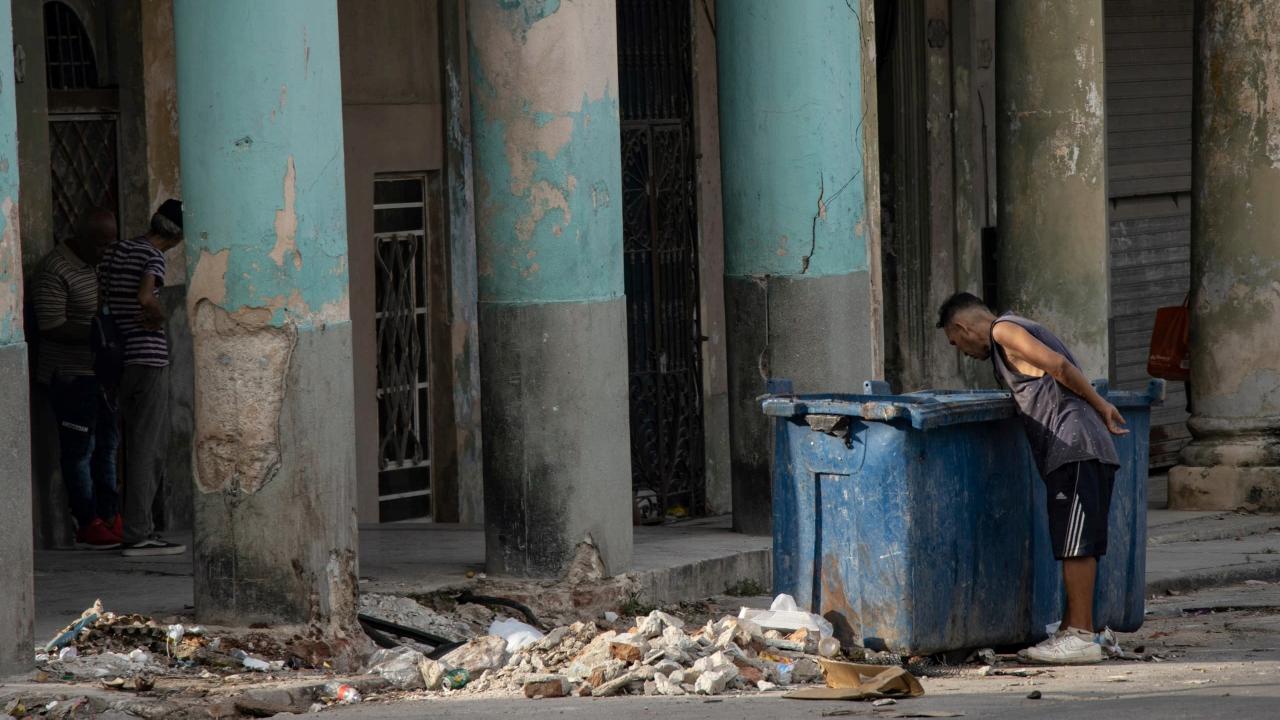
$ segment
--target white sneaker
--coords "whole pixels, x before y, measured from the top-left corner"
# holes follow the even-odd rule
[[[1089,641],[1070,631],[1065,631],[1056,634],[1037,645],[1019,652],[1018,657],[1026,662],[1049,665],[1080,665],[1101,663],[1104,659],[1103,649],[1098,643]]]

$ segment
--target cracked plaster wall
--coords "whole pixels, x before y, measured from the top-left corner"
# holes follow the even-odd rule
[[[820,0],[795,4],[761,0],[737,0],[717,5],[722,163],[727,276],[840,275],[868,268],[863,155],[864,129],[859,15],[844,0]]]

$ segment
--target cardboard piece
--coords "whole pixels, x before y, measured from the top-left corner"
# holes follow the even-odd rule
[[[807,688],[786,693],[783,697],[790,699],[819,700],[869,700],[890,697],[896,698],[917,697],[924,695],[923,688],[917,679],[903,668],[849,663],[824,659],[820,661],[827,688]]]

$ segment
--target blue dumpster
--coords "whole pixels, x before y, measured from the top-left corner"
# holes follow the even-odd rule
[[[932,392],[893,396],[871,382],[863,395],[771,396],[763,401],[764,413],[775,418],[774,493],[774,591],[793,595],[799,604],[830,619],[842,641],[911,655],[965,648],[1024,643],[1044,637],[1046,625],[1060,619],[1062,603],[1060,572],[1049,545],[1043,488],[1008,393],[996,391]],[[1147,449],[1150,405],[1164,387],[1155,385],[1150,393],[1110,393],[1108,398],[1122,410],[1132,432],[1117,444],[1123,466],[1117,476],[1112,507],[1109,552],[1100,567],[1097,621],[1124,632],[1141,626],[1143,611]]]

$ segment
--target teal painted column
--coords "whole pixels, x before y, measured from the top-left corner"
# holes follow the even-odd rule
[[[873,297],[878,285],[869,274],[870,229],[865,205],[866,183],[879,180],[867,174],[863,151],[869,126],[864,124],[860,19],[845,0],[735,0],[716,3],[725,242],[734,528],[747,533],[768,533],[771,526],[770,429],[755,398],[766,390],[766,378],[789,378],[798,392],[850,392],[879,373],[878,304]]]
[[[621,205],[621,161],[616,48],[616,12],[613,0],[477,0],[467,5],[481,340],[482,411],[487,565],[491,572],[530,575],[557,575],[571,558],[577,543],[590,536],[611,573],[625,570],[631,555],[631,506]]]
[[[28,671],[32,665],[34,609],[32,524],[30,514],[31,498],[30,428],[27,348],[23,328],[23,284],[19,221],[19,193],[16,114],[13,78],[14,74],[12,52],[0,53],[0,400],[0,506],[13,509],[0,526],[0,547],[4,548],[5,560],[0,565],[0,678]],[[12,48],[13,41],[11,8],[7,2],[0,9],[0,48]]]
[[[356,592],[356,532],[352,384],[341,98],[336,0],[177,0],[174,7],[185,222],[189,268],[188,309],[194,340],[196,391],[194,457],[196,490],[195,595],[197,618],[208,623],[317,622],[339,628],[353,624]]]

